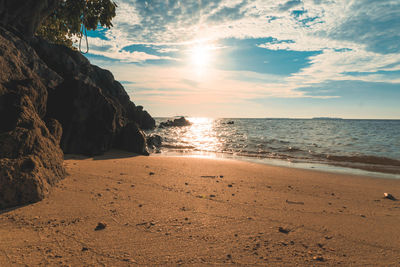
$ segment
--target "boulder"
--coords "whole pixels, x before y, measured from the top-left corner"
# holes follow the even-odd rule
[[[61,0],[0,0],[0,25],[5,28],[17,34],[24,39],[28,40],[33,37],[34,34],[41,23],[57,6]]]
[[[56,86],[62,82],[62,78],[50,69],[46,65],[29,45],[14,34],[0,27],[0,166],[0,209],[6,208],[33,202],[40,200],[48,194],[50,187],[66,175],[63,165],[63,154],[58,144],[61,130],[57,121],[52,118],[47,121],[53,126],[54,131],[49,131],[44,121],[46,114],[46,106],[48,98],[48,91],[54,90]]]
[[[64,81],[54,90],[49,93],[49,97],[47,115],[58,120],[62,124],[63,132],[60,145],[65,153],[75,153],[89,155],[96,155],[117,147],[125,150],[132,151],[132,142],[137,142],[139,147],[145,142],[144,135],[138,134],[131,136],[132,140],[127,141],[125,127],[133,122],[143,129],[150,129],[155,127],[155,121],[141,106],[137,106],[131,101],[129,96],[119,82],[115,80],[111,72],[93,65],[80,53],[63,46],[51,44],[41,39],[33,39],[32,44],[36,51],[46,64],[62,77]],[[121,135],[125,136],[127,148],[117,139]],[[138,149],[134,152],[146,154],[145,150]],[[127,129],[134,129],[130,125]]]
[[[168,120],[165,122],[161,122],[159,125],[160,128],[169,127],[177,127],[188,126],[192,125],[192,123],[183,117],[181,117],[177,119],[172,120],[174,121]]]
[[[156,152],[156,153],[160,153],[161,152],[160,150],[162,143],[162,137],[159,135],[155,134],[151,134],[151,135],[146,136],[147,146],[150,150]]]
[[[121,132],[118,137],[115,147],[126,151],[144,155],[149,155],[147,148],[146,139],[144,134],[139,128],[136,123],[131,122],[124,126]]]

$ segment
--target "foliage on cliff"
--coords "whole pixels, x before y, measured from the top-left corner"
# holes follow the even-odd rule
[[[109,28],[113,26],[111,22],[116,13],[116,8],[117,6],[115,2],[111,0],[62,0],[57,8],[42,24],[36,33],[36,35],[40,36],[52,43],[61,44],[70,47],[73,45],[72,37],[81,35],[81,27],[83,23],[87,30],[95,30],[99,25],[103,27]]]

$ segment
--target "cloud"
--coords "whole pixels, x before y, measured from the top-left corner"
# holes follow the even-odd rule
[[[348,40],[365,45],[366,50],[382,54],[393,53],[400,53],[400,1],[382,1],[358,0],[348,7],[347,16],[343,19],[341,24],[330,32],[327,34],[330,38],[338,40]]]
[[[226,6],[223,7],[219,10],[212,14],[212,15],[208,16],[207,21],[210,22],[222,21],[233,20],[237,20],[241,19],[245,17],[246,10],[243,8],[247,5],[248,1],[244,1],[240,3],[239,3],[232,7]]]
[[[279,5],[278,8],[280,11],[286,11],[293,8],[294,7],[295,7],[302,4],[302,1],[300,0],[292,0],[288,1],[286,3],[282,4]]]
[[[386,84],[398,84],[400,79],[398,75],[387,73],[400,71],[400,2],[396,0],[377,1],[371,0],[346,1],[340,0],[203,0],[156,0],[152,1],[132,0],[119,0],[117,12],[113,28],[104,32],[102,38],[89,38],[92,54],[126,62],[144,62],[161,60],[170,61],[184,60],[185,54],[196,40],[202,40],[222,47],[223,40],[230,39],[250,40],[265,39],[262,43],[251,43],[256,49],[265,49],[265,55],[275,52],[309,52],[303,64],[283,62],[289,66],[298,66],[277,81],[273,71],[267,70],[264,74],[256,73],[263,65],[242,64],[240,71],[221,69],[215,71],[221,75],[221,80],[193,85],[185,76],[191,76],[180,68],[164,68],[160,66],[145,66],[134,70],[139,74],[134,77],[140,81],[134,88],[147,88],[150,92],[159,94],[173,102],[178,99],[177,95],[185,96],[184,91],[208,94],[234,101],[234,97],[248,98],[246,94],[253,97],[271,96],[292,97],[308,97],[315,93],[314,97],[333,97],[338,95],[322,95],[313,90],[307,93],[295,89],[312,87],[320,84],[328,87],[328,82],[357,81],[360,87],[363,83]],[[150,45],[153,51],[126,51],[126,48],[135,45]],[[223,93],[230,89],[235,92],[232,98]],[[177,93],[169,95],[159,88],[169,89]],[[271,59],[262,59],[278,70],[280,66],[274,66]],[[243,79],[239,82],[232,78],[236,75],[242,75]],[[154,81],[154,74],[160,75],[160,82]],[[213,86],[219,84],[218,93],[214,92]],[[145,98],[145,92],[141,92],[137,97]],[[232,54],[231,57],[240,58],[241,54]],[[221,81],[225,77],[227,88]],[[168,73],[168,77],[163,76],[163,72]],[[354,75],[361,72],[365,75]],[[253,89],[243,91],[248,87]],[[178,73],[171,73],[172,69]],[[150,76],[144,72],[149,71]]]

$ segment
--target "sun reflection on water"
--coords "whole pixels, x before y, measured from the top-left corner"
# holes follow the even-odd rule
[[[218,151],[219,146],[221,145],[217,137],[217,134],[214,128],[214,119],[201,117],[193,117],[187,119],[193,123],[182,135],[182,141],[193,144],[196,150],[203,151]]]

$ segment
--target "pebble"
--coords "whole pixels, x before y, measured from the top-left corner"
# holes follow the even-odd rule
[[[99,222],[95,229],[94,230],[96,231],[105,229],[107,225],[105,223]]]
[[[315,256],[314,255],[313,260],[320,261],[325,261],[325,259],[321,256]]]
[[[278,231],[285,234],[287,234],[291,231],[288,229],[286,229],[282,227],[280,227],[279,226]]]
[[[384,198],[391,200],[397,200],[392,194],[388,193],[384,193]]]

